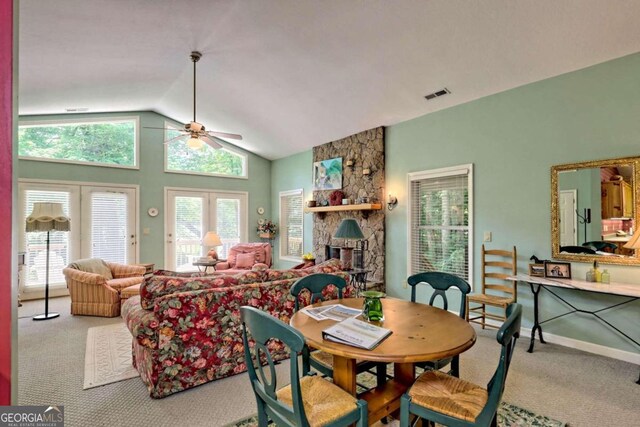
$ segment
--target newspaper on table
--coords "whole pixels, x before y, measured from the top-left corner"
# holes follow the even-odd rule
[[[316,320],[326,320],[328,319],[340,321],[353,317],[355,317],[361,314],[363,310],[349,307],[339,304],[334,304],[330,305],[317,307],[306,307],[301,311],[310,317]]]
[[[342,321],[326,329],[322,333],[323,339],[332,341],[369,350],[373,349],[392,333],[392,331],[366,322],[352,317]]]

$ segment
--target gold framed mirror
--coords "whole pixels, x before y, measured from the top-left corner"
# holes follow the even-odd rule
[[[592,262],[596,260],[601,263],[632,265],[640,264],[640,255],[638,250],[624,248],[624,244],[629,241],[640,224],[637,203],[640,199],[640,157],[623,158],[557,165],[551,168],[551,209],[552,255],[554,259],[578,262]]]

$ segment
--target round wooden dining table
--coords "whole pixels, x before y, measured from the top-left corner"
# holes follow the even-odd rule
[[[322,336],[322,331],[337,322],[333,320],[317,321],[299,310],[291,319],[290,325],[302,333],[310,347],[324,351],[333,355],[333,383],[356,397],[356,359],[369,361],[394,362],[394,378],[358,396],[368,402],[369,423],[373,423],[399,409],[400,397],[413,384],[415,373],[414,363],[437,360],[458,355],[473,346],[476,340],[475,330],[462,318],[445,310],[423,304],[392,298],[385,298],[381,301],[383,305],[384,318],[381,322],[371,322],[389,330],[393,333],[372,350],[363,349],[326,340]],[[362,308],[364,298],[348,298],[346,299],[326,301],[312,305],[315,307],[334,304],[341,304],[355,308]]]

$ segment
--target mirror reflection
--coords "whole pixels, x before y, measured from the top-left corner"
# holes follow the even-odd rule
[[[640,263],[635,251],[624,247],[634,233],[637,222],[635,200],[637,196],[636,179],[639,158],[627,158],[553,166],[552,171],[552,253],[554,258],[575,261],[591,262],[595,259],[601,262],[627,264]]]

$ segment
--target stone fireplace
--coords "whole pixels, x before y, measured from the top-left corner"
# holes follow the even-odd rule
[[[384,127],[378,127],[342,139],[318,146],[313,148],[313,162],[341,157],[343,166],[342,177],[342,192],[354,205],[359,199],[368,198],[371,203],[382,203],[382,210],[347,210],[335,212],[321,212],[313,213],[313,241],[314,253],[319,261],[324,261],[331,254],[335,255],[345,243],[342,239],[331,238],[344,218],[355,218],[362,230],[366,243],[367,249],[363,251],[364,267],[369,270],[368,281],[382,283],[384,279],[385,253],[384,213],[385,209],[385,184]],[[329,199],[333,190],[317,190],[313,192],[313,199],[319,203]],[[350,246],[354,246],[356,242],[350,242]],[[354,251],[354,260],[358,252]]]

